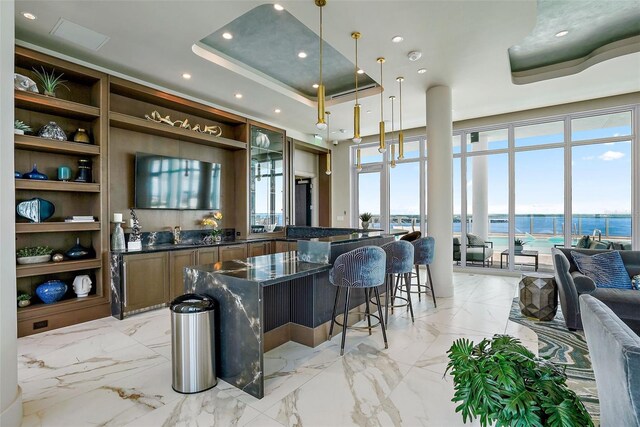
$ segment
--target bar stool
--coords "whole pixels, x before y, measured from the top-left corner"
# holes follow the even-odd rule
[[[388,322],[388,314],[390,304],[393,311],[393,308],[408,306],[411,314],[412,323],[414,320],[414,316],[411,298],[411,284],[410,277],[412,272],[414,260],[414,248],[412,244],[406,241],[399,240],[385,244],[381,248],[386,252],[386,289],[387,293],[385,299],[385,322]],[[406,298],[397,296],[397,290],[398,281],[394,288],[394,275],[397,275],[397,280],[404,278]],[[395,305],[395,299],[399,299],[406,300],[406,303],[399,305]]]
[[[329,275],[330,282],[337,287],[329,334],[330,341],[335,323],[340,324],[335,320],[339,296],[341,288],[346,288],[346,293],[344,309],[344,316],[342,325],[343,331],[340,354],[343,355],[348,321],[351,288],[360,288],[365,290],[366,314],[369,332],[371,335],[371,316],[379,320],[382,331],[385,348],[388,348],[385,324],[382,314],[378,286],[385,284],[385,266],[386,256],[384,250],[376,246],[365,246],[348,252],[337,257]],[[369,302],[371,288],[373,288],[378,308],[378,317],[370,313]]]
[[[421,293],[427,293],[427,290],[430,290],[433,298],[434,306],[437,307],[434,289],[430,269],[430,265],[433,261],[434,257],[435,239],[432,237],[426,237],[417,240],[412,243],[414,247],[414,261],[417,278],[417,284],[418,288],[416,292],[418,296],[421,301]],[[427,270],[428,278],[428,283],[423,285],[420,283],[419,268],[420,265],[425,265]]]

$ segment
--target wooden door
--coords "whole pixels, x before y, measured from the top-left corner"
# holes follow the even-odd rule
[[[221,262],[228,261],[236,259],[240,259],[243,260],[247,258],[247,244],[240,244],[238,245],[234,245],[224,246],[220,247],[219,254],[219,258]]]
[[[219,251],[218,247],[214,247],[210,248],[202,248],[198,250],[198,255],[197,264],[200,265],[214,264],[219,261]]]
[[[169,265],[167,252],[131,255],[125,255],[123,264],[124,278],[124,311],[126,312],[161,304],[168,302],[169,298]]]
[[[185,293],[184,286],[184,268],[188,266],[192,266],[197,264],[196,259],[196,250],[179,250],[170,252],[169,260],[170,270],[170,293],[169,302],[175,298]]]

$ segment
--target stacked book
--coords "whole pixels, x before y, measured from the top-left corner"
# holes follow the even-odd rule
[[[96,222],[96,218],[93,216],[73,216],[65,218],[65,222],[72,223],[81,223],[92,222]]]

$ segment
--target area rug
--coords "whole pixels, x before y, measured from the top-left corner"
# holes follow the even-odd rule
[[[599,405],[595,380],[589,356],[586,340],[582,331],[569,331],[566,326],[560,308],[554,319],[550,321],[541,321],[523,316],[520,311],[518,298],[514,298],[509,318],[513,322],[526,326],[535,332],[538,337],[539,356],[547,358],[555,363],[565,366],[569,386],[581,399],[597,425],[599,417]]]

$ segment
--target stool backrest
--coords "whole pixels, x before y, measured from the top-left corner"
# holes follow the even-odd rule
[[[400,237],[400,240],[411,242],[412,242],[420,238],[421,236],[421,232],[419,231],[415,231],[406,234]]]
[[[435,239],[432,237],[425,237],[412,242],[415,250],[414,255],[414,263],[418,265],[430,265],[433,261],[434,257]]]
[[[394,241],[386,244],[381,247],[386,252],[386,274],[394,274],[411,273],[414,265],[414,247],[409,241],[398,240],[400,241]]]
[[[385,277],[385,267],[386,255],[384,250],[376,246],[364,246],[341,255],[337,257],[331,270],[329,276],[330,281],[334,286],[365,288],[380,286],[384,283]]]

